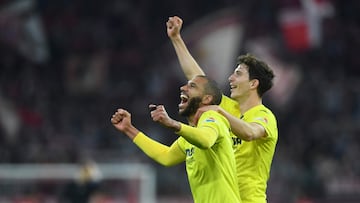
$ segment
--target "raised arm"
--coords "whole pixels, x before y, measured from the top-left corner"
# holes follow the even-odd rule
[[[137,128],[132,125],[131,120],[131,114],[123,109],[119,109],[112,115],[111,121],[114,127],[129,137],[144,153],[157,162],[165,166],[172,166],[180,163],[184,161],[186,157],[179,147],[176,141],[169,147],[158,142],[148,137],[137,129]]]
[[[169,17],[169,18],[166,24],[167,28],[167,33],[172,43],[179,61],[181,67],[185,75],[188,80],[192,79],[194,76],[199,75],[205,75],[204,71],[201,68],[190,53],[183,40],[180,33],[182,26],[183,22],[182,19],[177,16],[172,16],[174,17]]]
[[[159,122],[162,125],[166,127],[171,129],[190,143],[200,148],[205,149],[212,147],[216,141],[218,137],[218,129],[214,128],[208,126],[192,127],[188,125],[184,124],[169,117],[163,105],[159,105],[157,106],[152,104],[148,107],[155,109],[151,111],[151,116],[155,122]]]
[[[181,127],[179,131],[175,133],[181,136],[190,143],[202,149],[207,149],[212,147],[215,143],[218,137],[218,133],[215,129],[207,127],[199,127],[201,128],[192,127],[188,125],[181,123]]]
[[[186,158],[186,156],[183,152],[178,145],[177,140],[169,147],[158,142],[148,137],[144,134],[143,133],[139,133],[135,138],[133,141],[145,154],[154,160],[162,165],[167,166],[171,166],[184,162]]]

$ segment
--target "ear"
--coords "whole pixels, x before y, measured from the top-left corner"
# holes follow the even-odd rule
[[[259,80],[257,79],[252,79],[250,82],[250,88],[253,89],[257,89],[257,88],[259,85]]]
[[[202,103],[206,105],[210,104],[212,102],[213,98],[213,96],[211,95],[204,95],[202,99]]]

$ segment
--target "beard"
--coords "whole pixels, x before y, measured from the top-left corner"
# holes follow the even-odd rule
[[[179,112],[180,117],[181,116],[188,117],[192,115],[196,115],[195,114],[199,107],[201,102],[202,98],[198,97],[193,97],[195,98],[191,98],[188,102],[188,106],[181,112]]]

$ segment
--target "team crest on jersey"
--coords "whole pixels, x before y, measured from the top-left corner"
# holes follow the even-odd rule
[[[212,117],[210,117],[206,119],[205,122],[215,122],[215,119]]]

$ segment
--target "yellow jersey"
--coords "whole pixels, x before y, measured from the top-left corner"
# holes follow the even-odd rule
[[[190,143],[182,137],[178,138],[177,142],[179,146],[186,154],[186,169],[190,186],[195,203],[217,203],[221,202],[232,203],[241,203],[236,176],[236,167],[235,158],[232,147],[232,141],[230,137],[230,125],[226,118],[220,114],[214,111],[207,111],[202,114],[197,124],[197,128],[203,128],[216,131],[218,136],[214,144],[210,148],[204,149],[199,148]],[[186,133],[191,133],[191,128],[183,129],[183,126],[177,134]]]
[[[234,102],[237,102],[224,95],[220,106],[232,115],[242,119],[247,122],[254,122],[263,126],[267,134],[267,137],[252,141],[247,142],[247,141],[236,140],[235,135],[231,135],[237,142],[233,141],[233,145],[237,168],[237,175],[240,195],[243,203],[267,203],[266,196],[267,182],[269,178],[271,165],[275,151],[276,143],[277,145],[278,135],[277,122],[275,116],[268,108],[263,105],[256,106],[250,109],[241,116],[239,107],[235,107]]]

